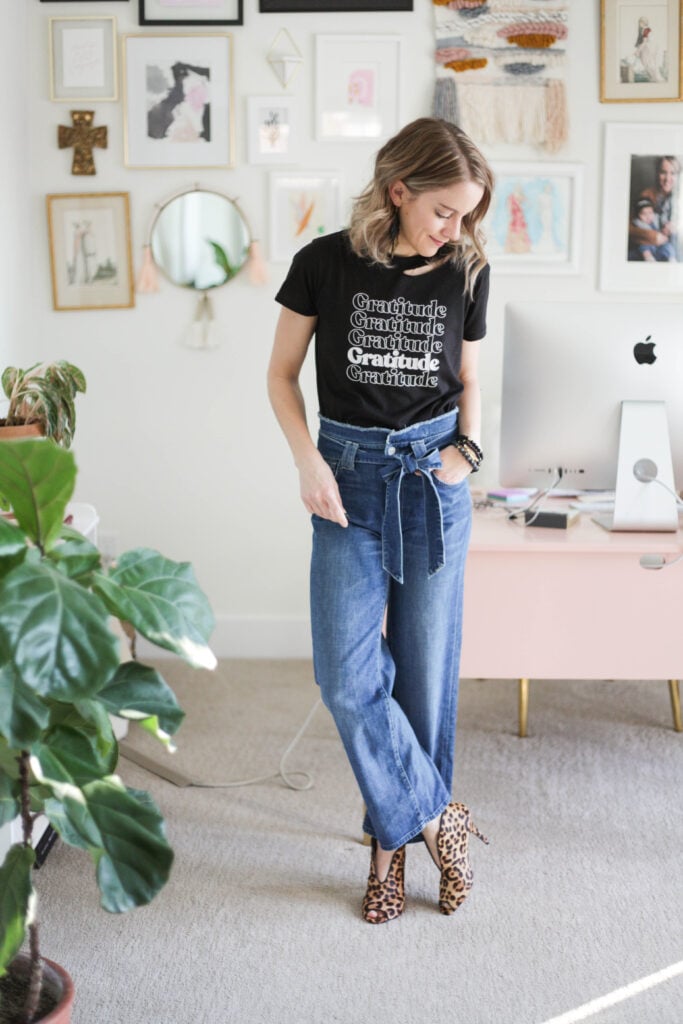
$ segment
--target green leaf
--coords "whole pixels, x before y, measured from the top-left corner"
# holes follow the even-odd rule
[[[138,722],[158,739],[169,745],[169,737],[176,733],[184,717],[184,713],[179,706],[172,690],[156,670],[135,661],[130,661],[119,666],[114,676],[98,694],[98,698],[110,713]]]
[[[93,572],[101,567],[101,558],[98,549],[84,537],[73,530],[65,537],[67,527],[62,530],[60,535],[62,539],[49,552],[48,557],[60,571],[70,578],[87,585]]]
[[[30,922],[31,906],[34,896],[34,892],[31,882],[31,872],[35,856],[32,848],[17,844],[11,847],[0,870],[0,976],[6,974],[6,969],[18,952],[24,940],[26,927]]]
[[[40,694],[60,700],[69,701],[94,694],[111,677],[119,662],[118,641],[109,628],[106,609],[97,596],[67,578],[44,561],[39,564],[24,564],[14,569],[0,581],[0,649],[13,664],[22,682]]]
[[[92,582],[93,590],[101,596],[110,612],[122,620],[130,622],[138,632],[154,643],[179,655],[195,667],[214,668],[217,660],[208,646],[208,639],[214,627],[214,619],[207,599],[197,584],[190,563],[176,563],[149,549],[139,548],[125,553],[107,576],[96,574]]]
[[[0,734],[7,738],[11,746],[17,749],[27,749],[39,738],[49,719],[49,710],[44,701],[30,689],[24,685],[13,666],[2,657],[2,637],[0,634]]]
[[[26,538],[22,531],[16,526],[7,521],[4,517],[0,516],[0,577],[4,576],[9,571],[24,560],[27,549],[27,543]]]
[[[20,812],[20,788],[17,780],[4,772],[0,766],[0,826],[13,820]]]
[[[173,859],[173,853],[166,839],[163,820],[157,806],[148,794],[126,789],[118,778],[110,777],[85,785],[80,791],[68,786],[54,786],[56,800],[46,803],[46,812],[51,822],[66,842],[89,850],[96,866],[96,872],[103,909],[118,913],[149,903],[168,880]]]
[[[34,543],[44,550],[49,550],[59,534],[64,517],[65,508],[73,492],[76,475],[76,468],[73,455],[46,438],[5,441],[0,445],[0,491],[10,502],[19,525]]]
[[[44,741],[34,744],[31,753],[39,761],[42,776],[81,787],[89,782],[112,773],[116,766],[118,752],[115,744],[105,753],[98,747],[97,737],[67,726],[58,726],[47,731]]]

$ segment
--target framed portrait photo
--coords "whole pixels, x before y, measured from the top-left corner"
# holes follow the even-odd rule
[[[139,25],[219,26],[243,24],[243,0],[138,0],[139,8]]]
[[[247,99],[247,126],[248,160],[250,164],[287,163],[295,163],[298,144],[298,123],[296,107],[291,97],[281,96],[252,96]]]
[[[531,163],[498,163],[493,165],[496,183],[491,206],[486,217],[487,253],[496,272],[513,273],[577,273],[579,269],[580,224],[583,169],[580,164],[535,162]]]
[[[338,230],[340,226],[340,178],[338,172],[326,171],[305,172],[270,172],[270,258],[272,262],[289,262],[297,251],[316,237]]]
[[[601,63],[600,102],[618,102],[677,101],[683,97],[681,21],[682,0],[601,0]]]
[[[233,162],[234,142],[232,37],[226,33],[209,34],[127,35],[123,37],[124,137],[124,162],[127,167],[169,168],[230,167]]]
[[[316,137],[320,140],[348,140],[373,141],[388,137],[398,129],[400,121],[400,65],[402,38],[396,35],[315,35],[316,78],[315,98]]]
[[[610,123],[605,126],[605,144],[600,271],[600,289],[606,291],[680,293],[683,289],[683,192],[681,188],[681,170],[683,166],[683,125],[674,123],[657,125]]]
[[[54,310],[75,310],[129,308],[134,305],[134,291],[131,243],[129,193],[113,193],[53,194],[47,196],[47,208],[53,302]]]
[[[50,99],[57,102],[90,101],[113,101],[118,100],[116,20],[114,16],[64,16],[49,18],[49,55]]]

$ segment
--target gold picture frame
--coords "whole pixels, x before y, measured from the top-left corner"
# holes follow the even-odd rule
[[[101,193],[64,193],[46,195],[53,304],[54,310],[118,309],[134,307],[135,301],[131,238],[129,192],[105,192]]]
[[[232,34],[228,33],[182,34],[166,33],[157,35],[129,34],[122,37],[123,110],[124,122],[124,165],[131,168],[229,168],[234,166],[234,103]]]
[[[115,16],[107,15],[99,16],[93,15],[79,16],[64,15],[49,18],[49,65],[50,99],[54,102],[88,101],[111,102],[118,100],[117,47],[117,28]]]
[[[631,102],[674,102],[683,99],[683,85],[681,15],[682,0],[643,0],[637,6],[630,0],[601,0],[601,50],[600,103]]]

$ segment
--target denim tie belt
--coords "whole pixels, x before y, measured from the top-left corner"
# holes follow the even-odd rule
[[[412,442],[410,451],[403,453],[396,450],[397,466],[387,466],[380,472],[387,485],[382,532],[383,567],[398,583],[403,583],[403,542],[401,516],[401,485],[406,474],[412,474],[419,471],[422,475],[425,507],[425,517],[428,563],[428,575],[432,575],[445,565],[441,500],[431,471],[442,466],[441,454],[435,449],[427,451],[423,441]]]
[[[382,563],[384,570],[398,582],[403,584],[403,537],[401,517],[401,491],[404,477],[417,472],[421,474],[423,485],[428,572],[431,577],[445,565],[444,533],[441,498],[433,472],[443,466],[439,446],[447,446],[454,432],[457,421],[457,410],[428,421],[398,430],[379,428],[364,428],[336,422],[321,416],[321,434],[343,444],[345,449],[340,468],[352,469],[356,458],[378,464],[381,477],[386,484],[385,502],[382,523]]]

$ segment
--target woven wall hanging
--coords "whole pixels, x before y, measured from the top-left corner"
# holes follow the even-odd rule
[[[568,26],[568,3],[561,0],[433,0],[436,26],[436,78],[433,109],[434,115],[455,123],[479,144],[512,143],[530,143],[554,153],[567,141],[568,121],[564,75]]]

